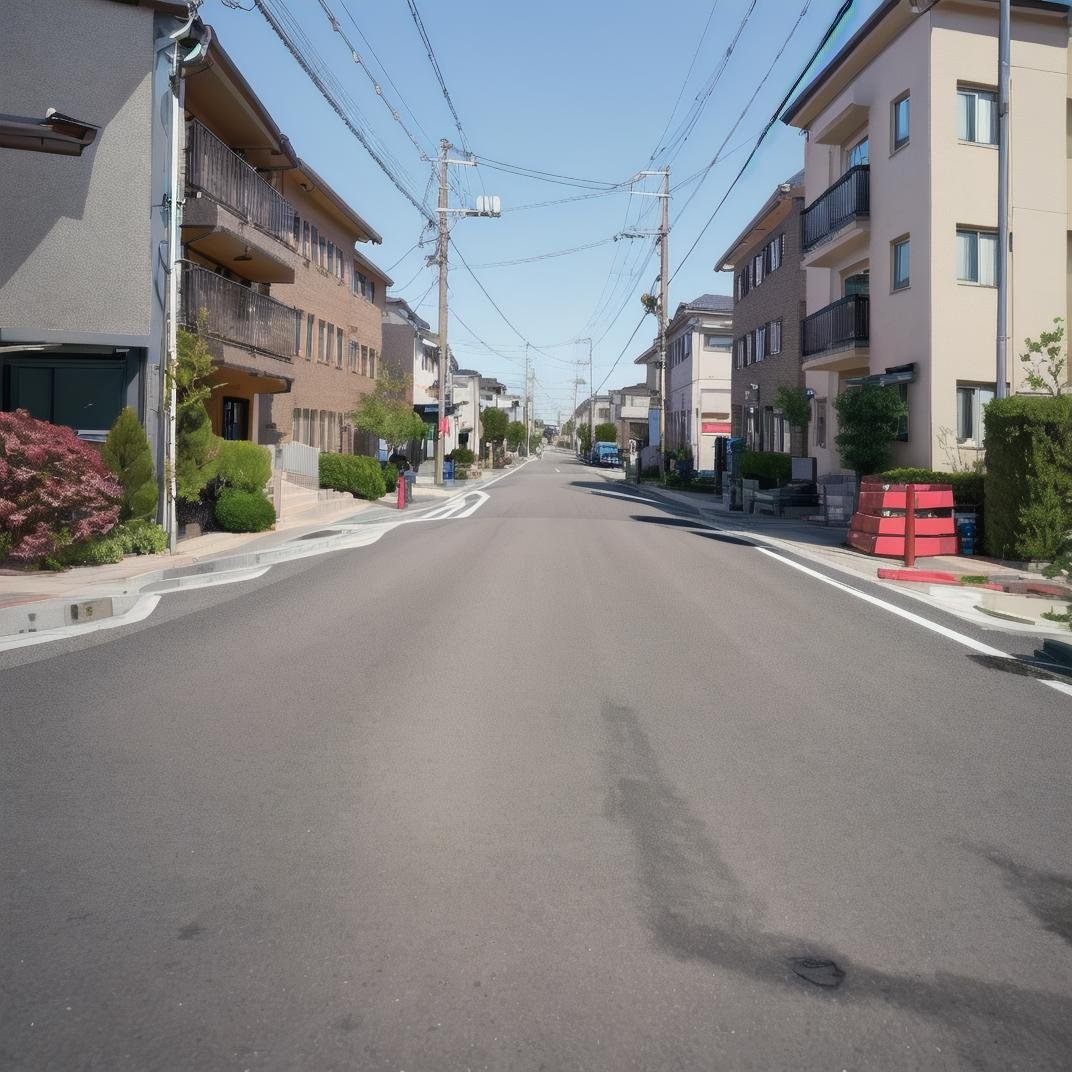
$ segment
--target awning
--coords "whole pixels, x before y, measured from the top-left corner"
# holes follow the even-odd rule
[[[413,404],[414,411],[426,421],[437,422],[439,416],[438,403],[431,404]],[[455,403],[447,403],[444,411],[446,416],[450,416],[454,415],[456,408]]]
[[[883,374],[875,374],[863,377],[855,377],[849,378],[845,381],[847,386],[874,386],[885,387],[914,382],[916,378],[916,363],[911,363],[904,365],[887,368]]]

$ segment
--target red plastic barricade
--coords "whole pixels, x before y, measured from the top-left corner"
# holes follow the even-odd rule
[[[858,505],[852,519],[847,542],[853,547],[865,553],[879,556],[904,558],[909,565],[914,558],[957,554],[957,541],[953,511],[953,494],[951,485],[935,484],[885,484],[872,480],[863,480],[861,484]],[[909,499],[914,501],[913,509],[908,509]]]

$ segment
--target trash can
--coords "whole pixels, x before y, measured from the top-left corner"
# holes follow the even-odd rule
[[[445,482],[454,480],[454,463],[453,459],[444,459],[443,466],[443,478]]]
[[[956,525],[960,554],[966,556],[974,556],[977,537],[976,514],[962,514],[957,516]]]
[[[416,479],[416,473],[411,469],[402,474],[405,480],[405,491],[407,504],[412,502],[414,486]]]

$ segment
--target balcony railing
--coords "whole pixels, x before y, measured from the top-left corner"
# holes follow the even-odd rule
[[[806,358],[830,351],[869,343],[869,296],[860,294],[847,296],[805,318],[802,325],[802,356]]]
[[[204,330],[215,337],[289,361],[297,355],[300,332],[300,311],[190,262],[182,264],[182,312],[184,325],[198,329],[200,318],[204,316]]]
[[[186,186],[201,191],[246,219],[252,224],[290,246],[294,247],[294,209],[281,194],[261,178],[253,168],[199,122],[194,120],[187,123]]]
[[[805,253],[820,245],[839,230],[856,219],[869,216],[869,165],[864,164],[851,168],[801,214],[801,235],[802,249]]]

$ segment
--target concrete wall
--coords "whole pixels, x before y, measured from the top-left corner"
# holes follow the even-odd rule
[[[79,158],[0,149],[0,327],[32,337],[52,332],[125,337],[133,344],[148,345],[153,331],[151,256],[153,213],[151,179],[153,111],[153,10],[98,0],[38,0],[5,5],[0,43],[0,105],[6,113],[42,118],[49,107],[102,127],[95,144]]]

